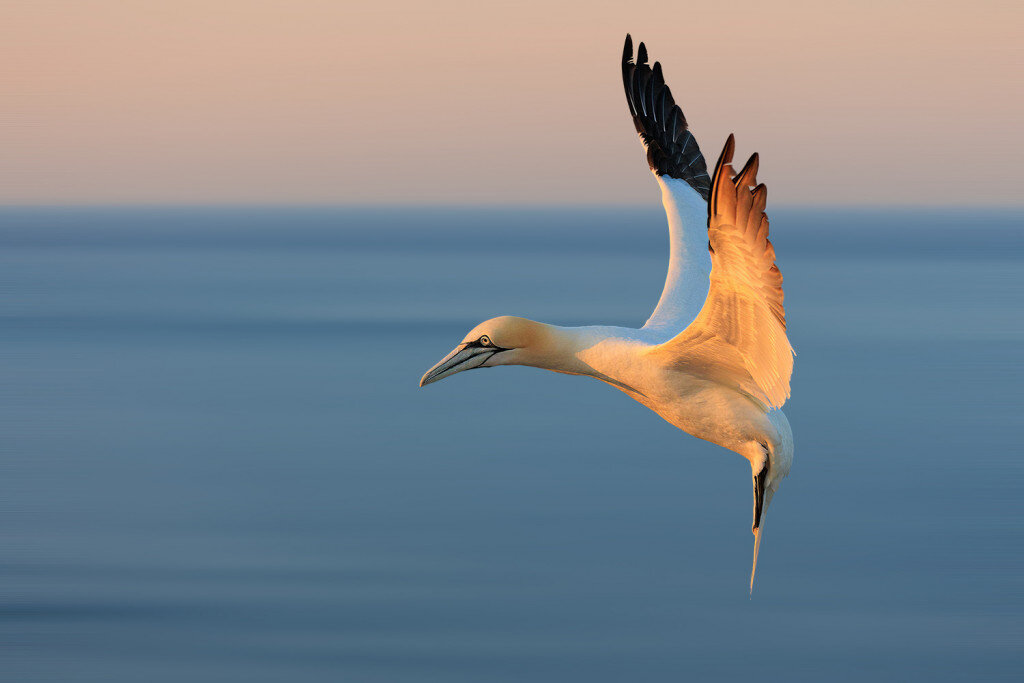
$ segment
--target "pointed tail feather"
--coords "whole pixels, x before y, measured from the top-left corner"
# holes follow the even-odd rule
[[[753,530],[754,538],[755,538],[754,545],[753,560],[750,578],[750,595],[752,596],[753,587],[755,578],[760,544],[762,533],[762,527],[759,527]]]

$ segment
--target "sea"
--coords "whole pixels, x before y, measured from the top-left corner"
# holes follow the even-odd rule
[[[752,549],[750,469],[745,459],[678,431],[627,396],[595,380],[514,367],[467,372],[420,389],[419,377],[485,318],[512,314],[561,325],[642,325],[658,298],[667,265],[667,235],[661,208],[441,207],[6,207],[0,211],[0,675],[3,681],[440,683],[698,681],[1019,681],[1024,664],[1024,419],[1024,210],[800,207],[771,209],[771,233],[785,285],[790,339],[797,353],[787,413],[796,439],[794,465],[767,512],[756,586],[747,594]]]

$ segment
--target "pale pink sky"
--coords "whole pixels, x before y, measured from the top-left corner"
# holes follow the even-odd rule
[[[649,44],[711,164],[729,132],[736,132],[739,156],[759,150],[771,202],[791,204],[1024,204],[1018,178],[1024,138],[1023,11],[1021,2],[656,2],[518,2],[262,0],[8,0],[0,12],[0,202],[11,203],[613,203],[650,202],[658,198],[624,104],[618,62],[625,32]]]

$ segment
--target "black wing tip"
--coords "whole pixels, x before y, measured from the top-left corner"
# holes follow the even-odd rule
[[[622,62],[623,83],[627,101],[636,128],[647,150],[648,165],[655,174],[685,181],[707,201],[711,189],[706,163],[691,133],[684,137],[683,133],[688,131],[686,118],[681,109],[675,102],[670,89],[665,82],[661,63],[656,61],[652,66],[648,65],[647,46],[642,42],[638,43],[635,62],[633,58],[633,40],[628,32],[624,43]]]

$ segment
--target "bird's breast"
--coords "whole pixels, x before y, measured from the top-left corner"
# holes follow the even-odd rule
[[[676,427],[694,436],[734,450],[749,442],[752,436],[764,432],[766,418],[762,409],[748,397],[733,389],[703,378],[693,376],[672,367],[649,361],[649,356],[642,361],[606,363],[593,376],[623,391]]]

